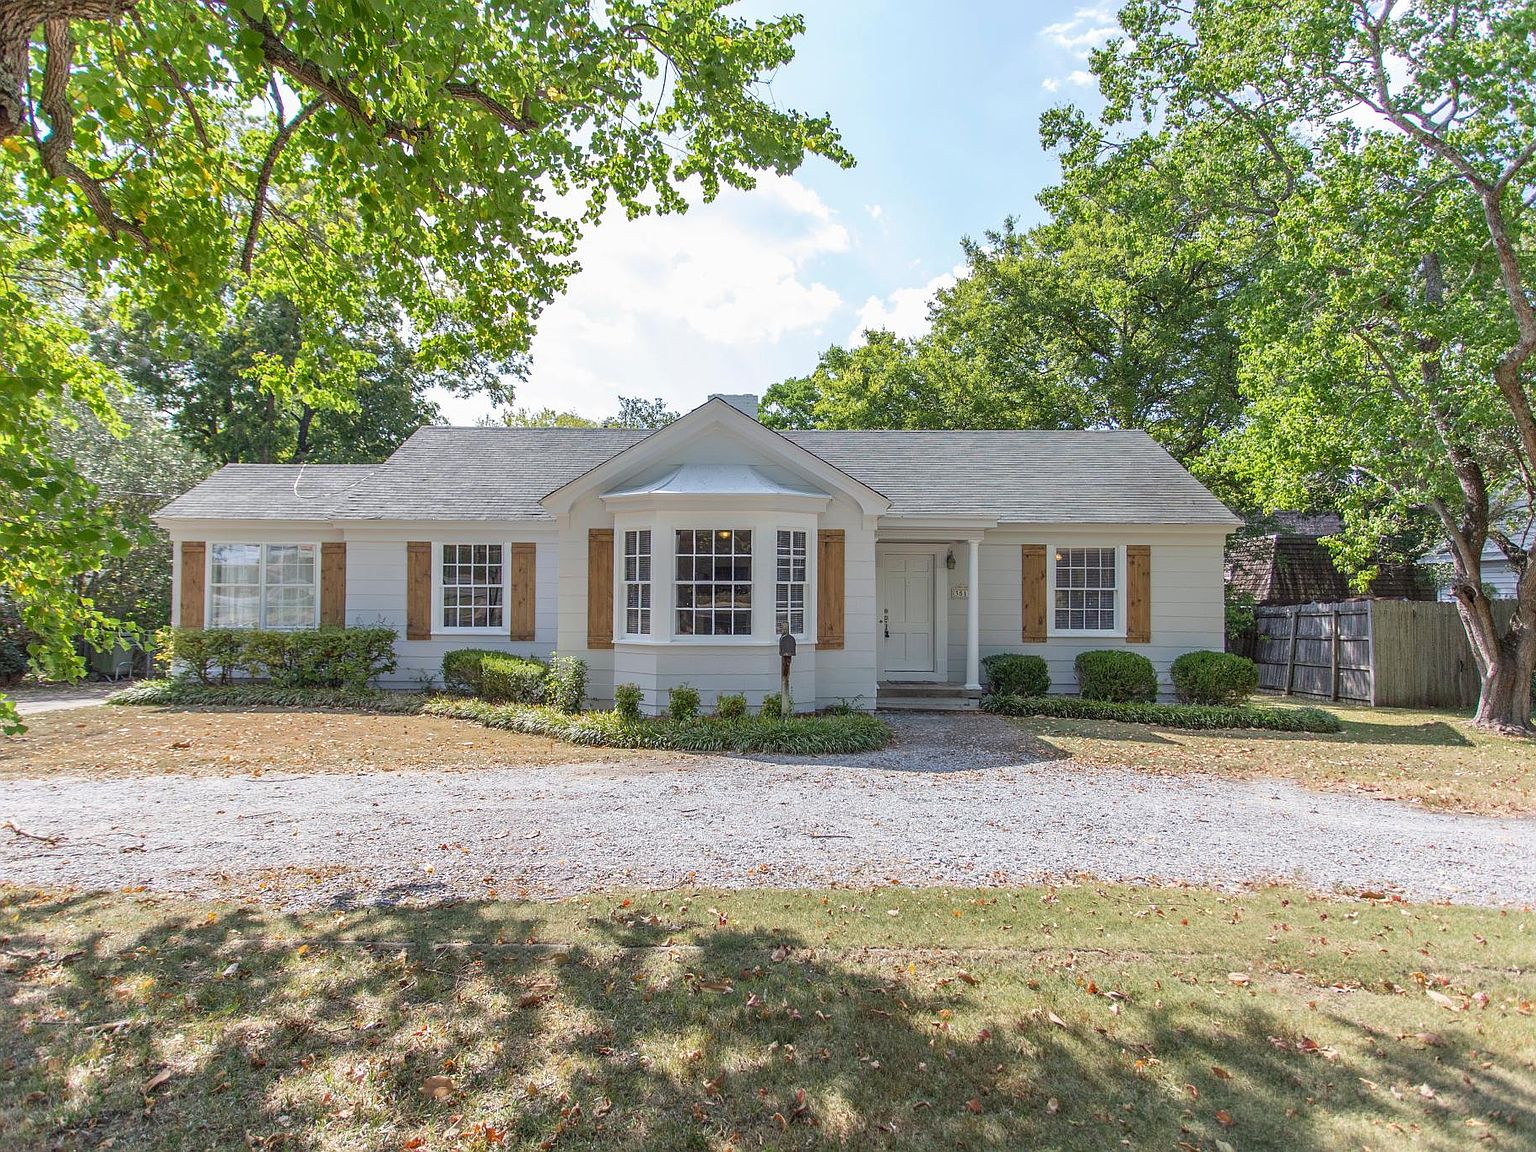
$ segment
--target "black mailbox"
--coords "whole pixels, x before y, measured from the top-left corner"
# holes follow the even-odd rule
[[[782,657],[787,659],[793,657],[796,653],[796,641],[793,635],[787,632],[781,635],[779,643],[779,653]]]

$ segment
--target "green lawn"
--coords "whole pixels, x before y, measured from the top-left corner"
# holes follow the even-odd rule
[[[1428,1149],[1536,1147],[1536,1020],[1531,1016],[1536,915],[1329,899],[1278,889],[1229,895],[1173,888],[1085,887],[955,891],[890,889],[812,892],[677,892],[554,903],[496,902],[439,909],[293,915],[136,895],[0,891],[0,1146],[12,1148],[552,1149],[945,1148]]]
[[[1256,731],[1185,731],[1138,724],[1029,718],[1018,720],[1047,750],[1092,764],[1125,766],[1156,773],[1204,772],[1235,777],[1278,776],[1320,789],[1354,792],[1442,809],[1492,813],[1536,813],[1536,740],[1490,734],[1474,728],[1466,715],[1440,711],[1371,708],[1332,703],[1323,705],[1344,723],[1338,735]],[[1257,696],[1256,702],[1269,707],[1298,707],[1314,702]]]

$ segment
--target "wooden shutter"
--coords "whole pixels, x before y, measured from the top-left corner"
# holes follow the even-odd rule
[[[1042,544],[1024,544],[1022,548],[1021,584],[1022,606],[1022,641],[1026,643],[1045,643],[1048,636],[1047,622],[1048,596],[1047,569],[1047,547]]]
[[[1151,643],[1151,548],[1147,545],[1127,545],[1126,550],[1126,639],[1128,643]]]
[[[817,643],[820,648],[840,649],[844,647],[845,623],[845,535],[843,530],[819,530],[817,537]]]
[[[205,627],[206,543],[202,541],[184,541],[180,543],[181,561],[181,573],[179,597],[179,627],[201,629]]]
[[[532,641],[535,637],[535,579],[536,545],[532,543],[513,543],[511,547],[510,634],[509,638],[514,641]]]
[[[432,616],[431,587],[432,546],[430,542],[414,541],[407,543],[407,640],[426,640],[431,638],[431,620]]]
[[[610,529],[590,529],[588,542],[587,645],[589,649],[611,649],[613,645],[613,588],[614,566],[614,532]]]
[[[325,627],[345,627],[346,588],[346,544],[342,542],[323,542],[321,548],[320,626]]]

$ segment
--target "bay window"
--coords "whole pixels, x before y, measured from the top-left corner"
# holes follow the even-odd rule
[[[1114,632],[1117,628],[1117,549],[1113,547],[1057,547],[1054,554],[1054,628],[1059,631]]]
[[[675,532],[675,587],[676,635],[683,636],[750,635],[752,630],[752,534],[751,530],[719,528],[703,530],[681,529]]]
[[[210,550],[208,626],[212,627],[293,630],[315,627],[318,620],[318,569],[316,544],[275,544],[213,543]]]

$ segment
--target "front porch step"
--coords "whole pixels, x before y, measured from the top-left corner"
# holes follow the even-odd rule
[[[883,710],[936,711],[955,711],[976,710],[982,693],[978,690],[967,690],[961,684],[924,682],[883,682],[877,685],[876,707]]]

